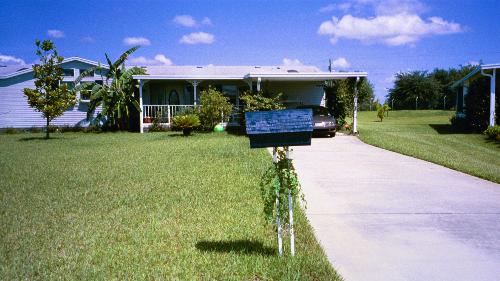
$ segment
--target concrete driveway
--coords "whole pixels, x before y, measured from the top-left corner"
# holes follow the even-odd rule
[[[348,280],[476,280],[500,280],[500,185],[474,177],[434,164],[364,144],[356,137],[338,136],[332,139],[325,138],[313,139],[311,147],[295,147],[292,155],[307,201],[307,215],[331,263]]]

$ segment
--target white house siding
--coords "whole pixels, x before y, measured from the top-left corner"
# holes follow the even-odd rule
[[[270,91],[276,93],[283,93],[285,96],[285,101],[287,101],[287,105],[291,105],[291,106],[303,104],[304,105],[320,105],[324,97],[324,91],[322,82],[312,82],[282,81],[271,81],[264,86]]]
[[[34,110],[28,105],[27,100],[23,93],[23,88],[34,88],[34,80],[30,80],[5,87],[0,87],[0,128],[4,128],[8,127],[19,128],[41,127],[46,125],[46,122],[41,113]],[[87,109],[87,104],[83,103],[78,103],[67,111],[61,116],[53,120],[51,124],[55,126],[62,126],[66,125],[73,126],[86,119]]]

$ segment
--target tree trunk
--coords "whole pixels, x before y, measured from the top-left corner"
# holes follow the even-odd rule
[[[46,119],[46,137],[44,138],[49,139],[49,126],[50,122],[48,116]]]

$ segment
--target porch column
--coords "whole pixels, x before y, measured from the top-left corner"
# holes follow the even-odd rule
[[[496,84],[496,69],[492,69],[492,74],[483,73],[485,72],[481,69],[481,74],[490,78],[490,111],[489,122],[489,126],[494,126],[495,124],[495,102],[496,88],[495,90]]]
[[[257,91],[259,92],[261,89],[261,77],[258,77],[257,80]]]
[[[495,106],[496,86],[496,69],[493,69],[493,74],[490,81],[490,118],[489,122],[490,126],[495,126]]]
[[[354,87],[354,100],[353,119],[353,133],[356,134],[358,133],[357,128],[357,118],[358,100],[358,92],[357,85],[360,79],[359,77],[356,77],[356,81]]]
[[[143,82],[140,78],[139,81],[139,98],[140,116],[140,133],[142,133],[144,132],[143,127],[143,119],[144,115],[143,110]]]
[[[193,100],[194,105],[197,105],[198,104],[197,91],[197,87],[199,83],[199,81],[197,80],[190,80],[192,81],[188,81],[192,84],[193,88],[193,96],[194,102]]]
[[[465,81],[463,85],[462,100],[462,112],[465,112],[466,103],[465,102],[465,98],[468,94],[469,88],[469,81]]]

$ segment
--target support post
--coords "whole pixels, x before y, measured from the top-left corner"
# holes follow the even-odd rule
[[[356,81],[354,87],[354,100],[353,119],[353,133],[356,134],[358,133],[357,128],[357,122],[358,96],[358,92],[357,85],[360,79],[360,77],[356,77]]]
[[[493,69],[493,74],[491,78],[490,85],[490,118],[489,122],[490,126],[495,126],[495,108],[496,102],[495,104],[496,88],[496,69]]]
[[[466,112],[465,111],[466,104],[465,99],[468,94],[469,88],[469,81],[465,81],[463,86],[462,101],[462,112]]]
[[[277,234],[278,250],[279,256],[283,256],[282,234],[281,221],[280,222],[279,210],[280,205],[279,202],[279,191],[280,190],[276,191],[276,205],[277,215],[276,219],[277,227]],[[273,147],[273,162],[276,164],[278,161],[278,156],[277,147]]]
[[[257,80],[257,90],[258,92],[261,91],[261,77],[258,77]]]
[[[481,74],[490,78],[490,111],[489,122],[489,126],[495,126],[495,102],[496,88],[495,90],[496,84],[496,69],[492,69],[492,74],[483,73],[485,72],[481,69]]]
[[[139,81],[139,98],[140,116],[140,133],[142,133],[144,132],[143,123],[144,114],[143,111],[143,82],[140,78]]]
[[[293,200],[292,196],[291,191],[292,190],[288,189],[288,199],[289,217],[289,221],[290,241],[290,248],[291,256],[295,256],[295,241],[294,230],[293,209]],[[288,161],[288,166],[290,162],[289,147],[285,147],[286,154],[286,158]]]
[[[200,82],[196,80],[192,80],[194,81],[191,81],[191,83],[193,86],[193,94],[194,102],[193,100],[194,105],[197,105],[198,104],[197,91],[197,87],[199,83]]]

